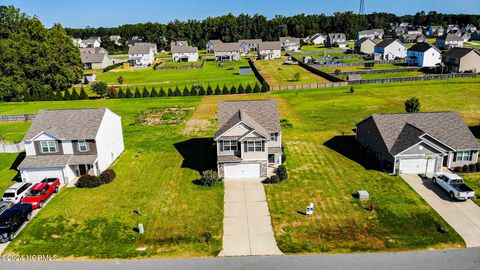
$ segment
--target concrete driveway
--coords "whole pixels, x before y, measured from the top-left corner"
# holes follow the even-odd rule
[[[463,238],[468,248],[469,247],[480,247],[480,207],[470,200],[466,201],[461,201],[451,200],[446,192],[440,187],[434,184],[431,179],[423,179],[416,175],[400,175],[426,202]]]
[[[218,256],[240,256],[263,255],[282,255],[276,244],[273,231],[267,202],[263,185],[259,180],[225,180],[224,214],[223,235],[223,249]]]

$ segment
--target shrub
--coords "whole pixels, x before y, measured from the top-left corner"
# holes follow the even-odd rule
[[[469,165],[469,171],[472,172],[476,172],[476,164],[472,164],[474,163],[470,164]]]
[[[259,93],[261,90],[259,85],[257,84],[259,83],[256,83],[253,89],[254,94],[255,93]]]
[[[222,90],[222,94],[225,95],[230,93],[229,90],[225,84],[224,85]]]
[[[124,80],[123,76],[119,76],[117,79],[117,81],[119,84],[123,84]]]
[[[458,166],[454,168],[454,171],[458,173],[462,173],[463,171],[463,167],[462,166]]]
[[[480,172],[480,163],[477,163],[476,166],[476,171],[479,172]]]
[[[300,81],[301,77],[301,74],[298,72],[294,74],[294,76],[293,80],[296,81]]]
[[[243,94],[244,93],[244,89],[242,84],[240,84],[237,91],[239,95],[240,94]]]
[[[280,122],[281,127],[284,128],[292,128],[293,126],[294,125],[290,123],[288,119],[281,119]]]
[[[204,87],[201,85],[200,84],[199,91],[199,95],[203,96],[204,95],[206,94]]]
[[[206,92],[207,95],[212,95],[213,93],[213,92],[212,88],[210,84],[208,84]]]
[[[283,165],[279,165],[277,169],[276,168],[276,173],[280,180],[281,181],[286,180],[288,177],[288,175],[286,167]]]
[[[130,88],[127,87],[126,93],[125,96],[127,98],[132,98],[133,97],[133,93],[131,92]]]
[[[218,175],[216,171],[211,170],[207,170],[202,172],[202,176],[201,177],[198,181],[202,186],[212,186],[222,181],[222,178],[218,177]]]
[[[230,90],[230,94],[237,94],[237,90],[235,86],[233,84]]]
[[[174,96],[181,96],[182,95],[181,91],[180,91],[178,86],[177,85],[174,92]]]
[[[111,169],[108,169],[101,173],[99,177],[101,181],[103,184],[107,184],[113,181],[116,177],[116,173]]]
[[[125,94],[122,88],[120,88],[118,92],[118,98],[125,98]]]
[[[263,183],[268,184],[272,184],[279,183],[280,181],[279,177],[275,175],[274,175],[269,178],[267,177],[263,182]]]
[[[90,175],[84,175],[80,177],[75,185],[79,188],[93,188],[102,185],[102,181],[99,177]]]
[[[143,98],[148,97],[150,96],[150,94],[147,89],[145,85],[142,92],[142,97],[145,97]]]
[[[83,87],[82,85],[79,97],[79,99],[83,100],[88,99],[88,96]]]
[[[196,86],[192,86],[191,90],[190,91],[190,96],[197,96],[199,94],[197,90],[197,87]]]
[[[354,87],[352,86],[350,89],[350,93],[352,93],[352,95],[355,91]]]
[[[71,97],[70,93],[68,89],[67,88],[64,92],[64,100],[70,100],[71,98]],[[30,92],[28,91],[26,91],[24,99],[24,101],[31,101],[31,100]],[[28,97],[30,100],[27,100],[27,94],[28,96]]]
[[[150,93],[150,97],[157,97],[158,96],[158,92],[157,92],[155,87],[152,87],[152,89]]]
[[[116,88],[112,86],[111,86],[108,91],[107,95],[110,99],[114,99],[117,98],[118,94]]]
[[[168,91],[168,96],[173,96],[174,94],[171,88],[169,88]]]
[[[252,88],[250,84],[249,84],[246,86],[245,93],[252,93]]]
[[[469,173],[470,172],[469,167],[468,165],[463,165],[463,169],[462,167],[464,173]]]
[[[267,83],[264,81],[262,84],[260,91],[263,92],[268,92],[269,90]]]
[[[103,72],[107,72],[115,68],[123,65],[123,63],[118,63],[111,65],[106,67],[106,68],[103,69]]]
[[[137,86],[134,93],[134,98],[141,98],[142,96]]]
[[[77,92],[76,88],[73,88],[71,96],[71,100],[78,100],[79,98],[78,92]],[[33,94],[32,100],[35,101],[39,100],[38,97],[38,91],[34,91],[34,96]]]
[[[419,99],[415,97],[412,97],[407,100],[406,100],[404,104],[405,106],[405,111],[409,113],[413,113],[420,112],[420,103]]]
[[[220,95],[221,93],[221,91],[219,86],[217,83],[217,86],[216,86],[214,94],[216,95]]]
[[[189,90],[188,89],[186,85],[183,90],[183,96],[189,96],[190,94]]]
[[[335,69],[334,74],[338,76],[339,74],[340,76],[341,70],[340,69]]]
[[[167,96],[166,95],[166,93],[164,89],[163,88],[162,86],[159,92],[158,96],[163,97]]]

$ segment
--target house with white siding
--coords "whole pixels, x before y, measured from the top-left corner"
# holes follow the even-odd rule
[[[407,64],[409,65],[423,67],[434,67],[441,62],[441,51],[433,45],[426,43],[417,43],[407,50]]]
[[[84,69],[103,69],[113,64],[114,62],[110,57],[108,54],[108,51],[101,47],[92,47],[90,48],[80,48],[80,56],[83,66],[84,64]]]
[[[62,184],[67,184],[79,176],[87,174],[98,175],[109,167],[119,156],[124,150],[124,144],[121,117],[107,108],[91,109],[45,110],[39,111],[23,139],[27,157],[17,166],[23,182],[35,183],[47,178],[59,178]]]
[[[139,45],[135,45],[130,47],[129,46],[128,55],[128,63],[133,67],[146,67],[152,64],[155,58],[155,55],[151,46]]]
[[[376,45],[374,49],[374,53],[379,54],[381,59],[384,60],[393,60],[399,58],[406,58],[407,56],[407,50],[408,48],[403,44],[400,41],[392,39],[386,39]]]
[[[299,38],[291,37],[280,37],[280,40],[281,46],[284,50],[289,51],[296,51],[300,49],[301,43],[300,45],[300,40]]]
[[[236,42],[232,43],[219,43],[215,44],[214,51],[215,57],[215,61],[223,62],[228,61],[239,61],[240,59],[240,44]]]
[[[457,47],[462,48],[464,43],[464,39],[463,38],[451,33],[449,33],[442,37],[439,37],[436,41],[436,45],[441,49],[448,49],[455,48]]]
[[[266,60],[277,59],[281,57],[281,43],[277,41],[271,41],[267,42],[262,42],[259,44],[258,57],[259,60]]]
[[[172,57],[172,61],[175,62],[194,62],[198,61],[199,57],[198,53],[198,49],[197,47],[185,46],[175,46],[171,48]]]
[[[214,53],[215,45],[218,44],[224,43],[220,40],[209,40],[206,44],[206,52],[212,54],[210,53]]]
[[[384,30],[382,29],[370,29],[372,30],[367,30],[359,31],[358,34],[357,39],[367,38],[376,39],[383,39],[384,35]]]

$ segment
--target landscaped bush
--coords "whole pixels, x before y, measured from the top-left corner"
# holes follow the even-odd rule
[[[462,166],[458,166],[454,168],[454,172],[461,173],[463,172],[463,167]]]
[[[124,64],[122,63],[118,63],[111,65],[106,67],[106,68],[103,69],[103,72],[107,72],[113,69],[122,65]]]
[[[90,175],[84,175],[80,177],[75,185],[79,188],[93,188],[102,185],[102,181],[99,177]]]
[[[474,163],[470,164],[469,165],[469,171],[472,172],[476,172],[476,164],[472,164]]]
[[[286,167],[283,165],[279,165],[277,169],[276,168],[276,173],[280,180],[281,181],[286,180],[288,177],[288,173]]]
[[[476,166],[476,171],[479,172],[480,172],[480,163],[477,163]]]
[[[463,172],[465,173],[469,173],[470,172],[469,167],[468,165],[464,165],[463,168]]]
[[[273,184],[278,183],[280,182],[280,178],[278,176],[274,175],[273,176],[265,178],[262,182],[266,184]]]
[[[294,125],[290,123],[288,119],[281,119],[280,122],[282,128],[292,128],[293,126]]]
[[[212,170],[207,170],[203,172],[202,171],[202,175],[200,179],[198,179],[198,182],[203,186],[212,186],[216,184],[217,183],[222,182],[222,178],[218,176],[217,172]]]
[[[116,173],[111,169],[108,169],[101,173],[99,177],[101,181],[103,184],[107,184],[113,181],[116,177]]]

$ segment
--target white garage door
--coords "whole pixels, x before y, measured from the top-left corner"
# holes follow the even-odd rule
[[[32,169],[24,170],[24,175],[26,178],[27,182],[29,182],[33,183],[38,182],[44,179],[45,178],[59,178],[61,183],[64,183],[63,173],[62,168],[51,168],[47,169]]]
[[[233,164],[231,165],[225,164],[224,171],[224,178],[227,179],[241,179],[256,178],[260,178],[260,164],[256,163],[258,164]]]
[[[428,162],[428,169],[427,166],[427,159],[421,158],[417,159],[404,159],[400,160],[400,173],[411,174],[415,173],[416,174],[433,173],[435,169],[435,159],[429,159]]]

